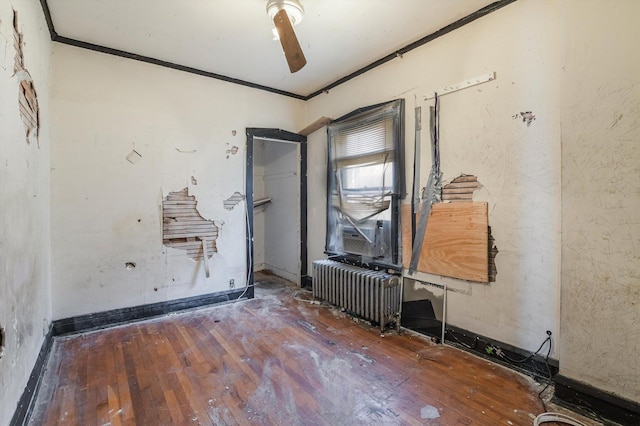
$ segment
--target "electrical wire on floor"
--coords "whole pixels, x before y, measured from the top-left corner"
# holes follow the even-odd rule
[[[547,359],[550,354],[552,345],[551,336],[551,331],[547,331],[547,337],[542,343],[537,350],[526,357],[518,360],[512,358],[507,355],[502,351],[498,356],[510,362],[518,364],[527,362],[540,353],[545,344],[549,343],[549,348],[547,355]]]
[[[550,412],[546,412],[537,416],[534,420],[534,426],[538,426],[544,423],[551,422],[559,422],[565,424],[576,426],[587,426],[586,424],[581,422],[576,419],[569,416],[561,413]]]
[[[476,349],[478,345],[479,338],[477,336],[475,337],[473,346],[470,345],[465,343],[456,337],[454,332],[450,329],[446,329],[445,332],[450,336],[460,345],[468,349]]]
[[[311,291],[302,289],[303,290],[297,290],[292,296],[296,301],[309,303],[310,304],[320,304],[320,302],[314,299],[303,299],[297,296],[302,292],[304,292],[311,293],[309,292]]]
[[[485,341],[487,348],[487,353],[495,356],[499,359],[505,362],[517,365],[521,365],[531,361],[532,363],[530,372],[534,374],[534,377],[538,377],[538,382],[544,382],[545,386],[537,395],[541,402],[544,411],[546,412],[547,410],[543,395],[552,383],[553,375],[549,364],[549,360],[553,345],[551,331],[547,331],[547,336],[536,351],[525,357],[519,359],[513,358],[508,355],[499,347],[489,342]],[[446,329],[447,336],[451,338],[459,345],[467,349],[474,350],[478,350],[478,345],[481,340],[477,335],[471,345],[466,343],[457,337],[453,330]],[[546,371],[540,371],[534,359],[543,349],[548,344],[547,352],[544,357],[543,361]]]

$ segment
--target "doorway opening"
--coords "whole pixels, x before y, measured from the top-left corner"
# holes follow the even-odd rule
[[[292,282],[298,286],[305,286],[309,280],[307,276],[307,246],[306,241],[307,229],[306,216],[307,200],[306,177],[306,137],[277,129],[248,128],[247,133],[246,186],[247,208],[247,249],[249,286],[248,297],[254,297],[254,271],[271,274]]]

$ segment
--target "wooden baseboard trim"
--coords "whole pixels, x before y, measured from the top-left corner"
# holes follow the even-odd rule
[[[18,426],[26,425],[32,412],[36,397],[52,346],[53,340],[52,330],[50,329],[44,340],[26,386],[19,400],[13,416],[9,426]]]
[[[53,321],[52,328],[53,337],[109,327],[116,325],[150,318],[174,312],[206,306],[236,300],[243,294],[244,288],[226,291],[143,305],[106,311],[62,319]],[[244,297],[253,298],[253,292],[247,291]]]
[[[301,287],[304,288],[308,289],[312,289],[312,277],[308,275],[303,275],[301,281]]]
[[[559,374],[554,379],[555,385],[554,402],[574,410],[591,417],[609,420],[621,425],[640,425],[640,403],[626,399]]]

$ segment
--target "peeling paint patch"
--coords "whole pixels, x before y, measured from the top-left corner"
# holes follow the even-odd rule
[[[442,189],[442,201],[457,202],[469,202],[473,201],[473,192],[480,188],[481,185],[478,181],[476,176],[464,174],[452,180],[451,183],[444,185]]]
[[[239,203],[245,199],[244,195],[236,191],[232,196],[225,200],[224,201],[223,203],[226,210],[231,210]]]
[[[217,252],[216,241],[220,230],[212,221],[204,219],[197,210],[197,202],[194,196],[188,195],[188,187],[183,190],[169,193],[163,200],[163,244],[166,246],[187,251],[187,256],[194,260],[203,260],[206,247],[207,257],[212,257],[213,253]]]
[[[239,148],[236,146],[232,146],[231,148],[226,151],[227,157],[225,158],[229,158],[229,155],[236,155],[238,152]]]
[[[191,176],[191,184],[193,185],[197,185],[198,183],[197,179],[193,176]]]
[[[522,121],[528,126],[530,126],[532,122],[536,119],[536,117],[531,111],[527,111],[525,112],[521,112],[516,114],[512,116],[513,119],[522,118]]]
[[[13,14],[14,44],[15,51],[14,64],[14,74],[17,78],[19,87],[19,107],[20,113],[25,129],[27,145],[31,143],[32,138],[36,140],[39,148],[38,134],[39,130],[39,110],[36,91],[34,83],[29,73],[25,67],[23,53],[22,49],[23,45],[23,36],[18,29],[18,15],[14,9]]]

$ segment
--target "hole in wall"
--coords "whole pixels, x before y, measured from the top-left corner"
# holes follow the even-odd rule
[[[136,266],[137,265],[133,262],[126,262],[125,265],[125,269],[127,270],[131,270],[135,268]]]
[[[14,72],[19,84],[19,110],[25,129],[27,143],[29,144],[33,138],[39,143],[38,137],[39,125],[39,110],[36,91],[34,83],[24,63],[23,48],[24,43],[23,36],[19,31],[18,18],[17,11],[13,10],[13,30],[15,54],[14,61]]]
[[[208,258],[212,257],[213,253],[217,252],[216,241],[218,234],[218,228],[213,221],[204,219],[197,210],[197,202],[194,196],[189,195],[187,187],[182,190],[169,193],[163,200],[163,244],[166,246],[187,251],[187,256],[196,261],[203,259],[205,245]]]
[[[489,267],[488,274],[489,282],[496,282],[497,270],[495,259],[499,251],[495,244],[495,240],[492,235],[491,228],[489,225],[488,230],[488,239],[489,257],[488,255],[489,263]]]
[[[5,345],[5,329],[0,324],[0,359],[3,357]]]
[[[478,181],[476,176],[463,174],[453,179],[450,183],[443,186],[442,191],[442,201],[455,202],[469,202],[473,201],[473,193],[482,186]]]

